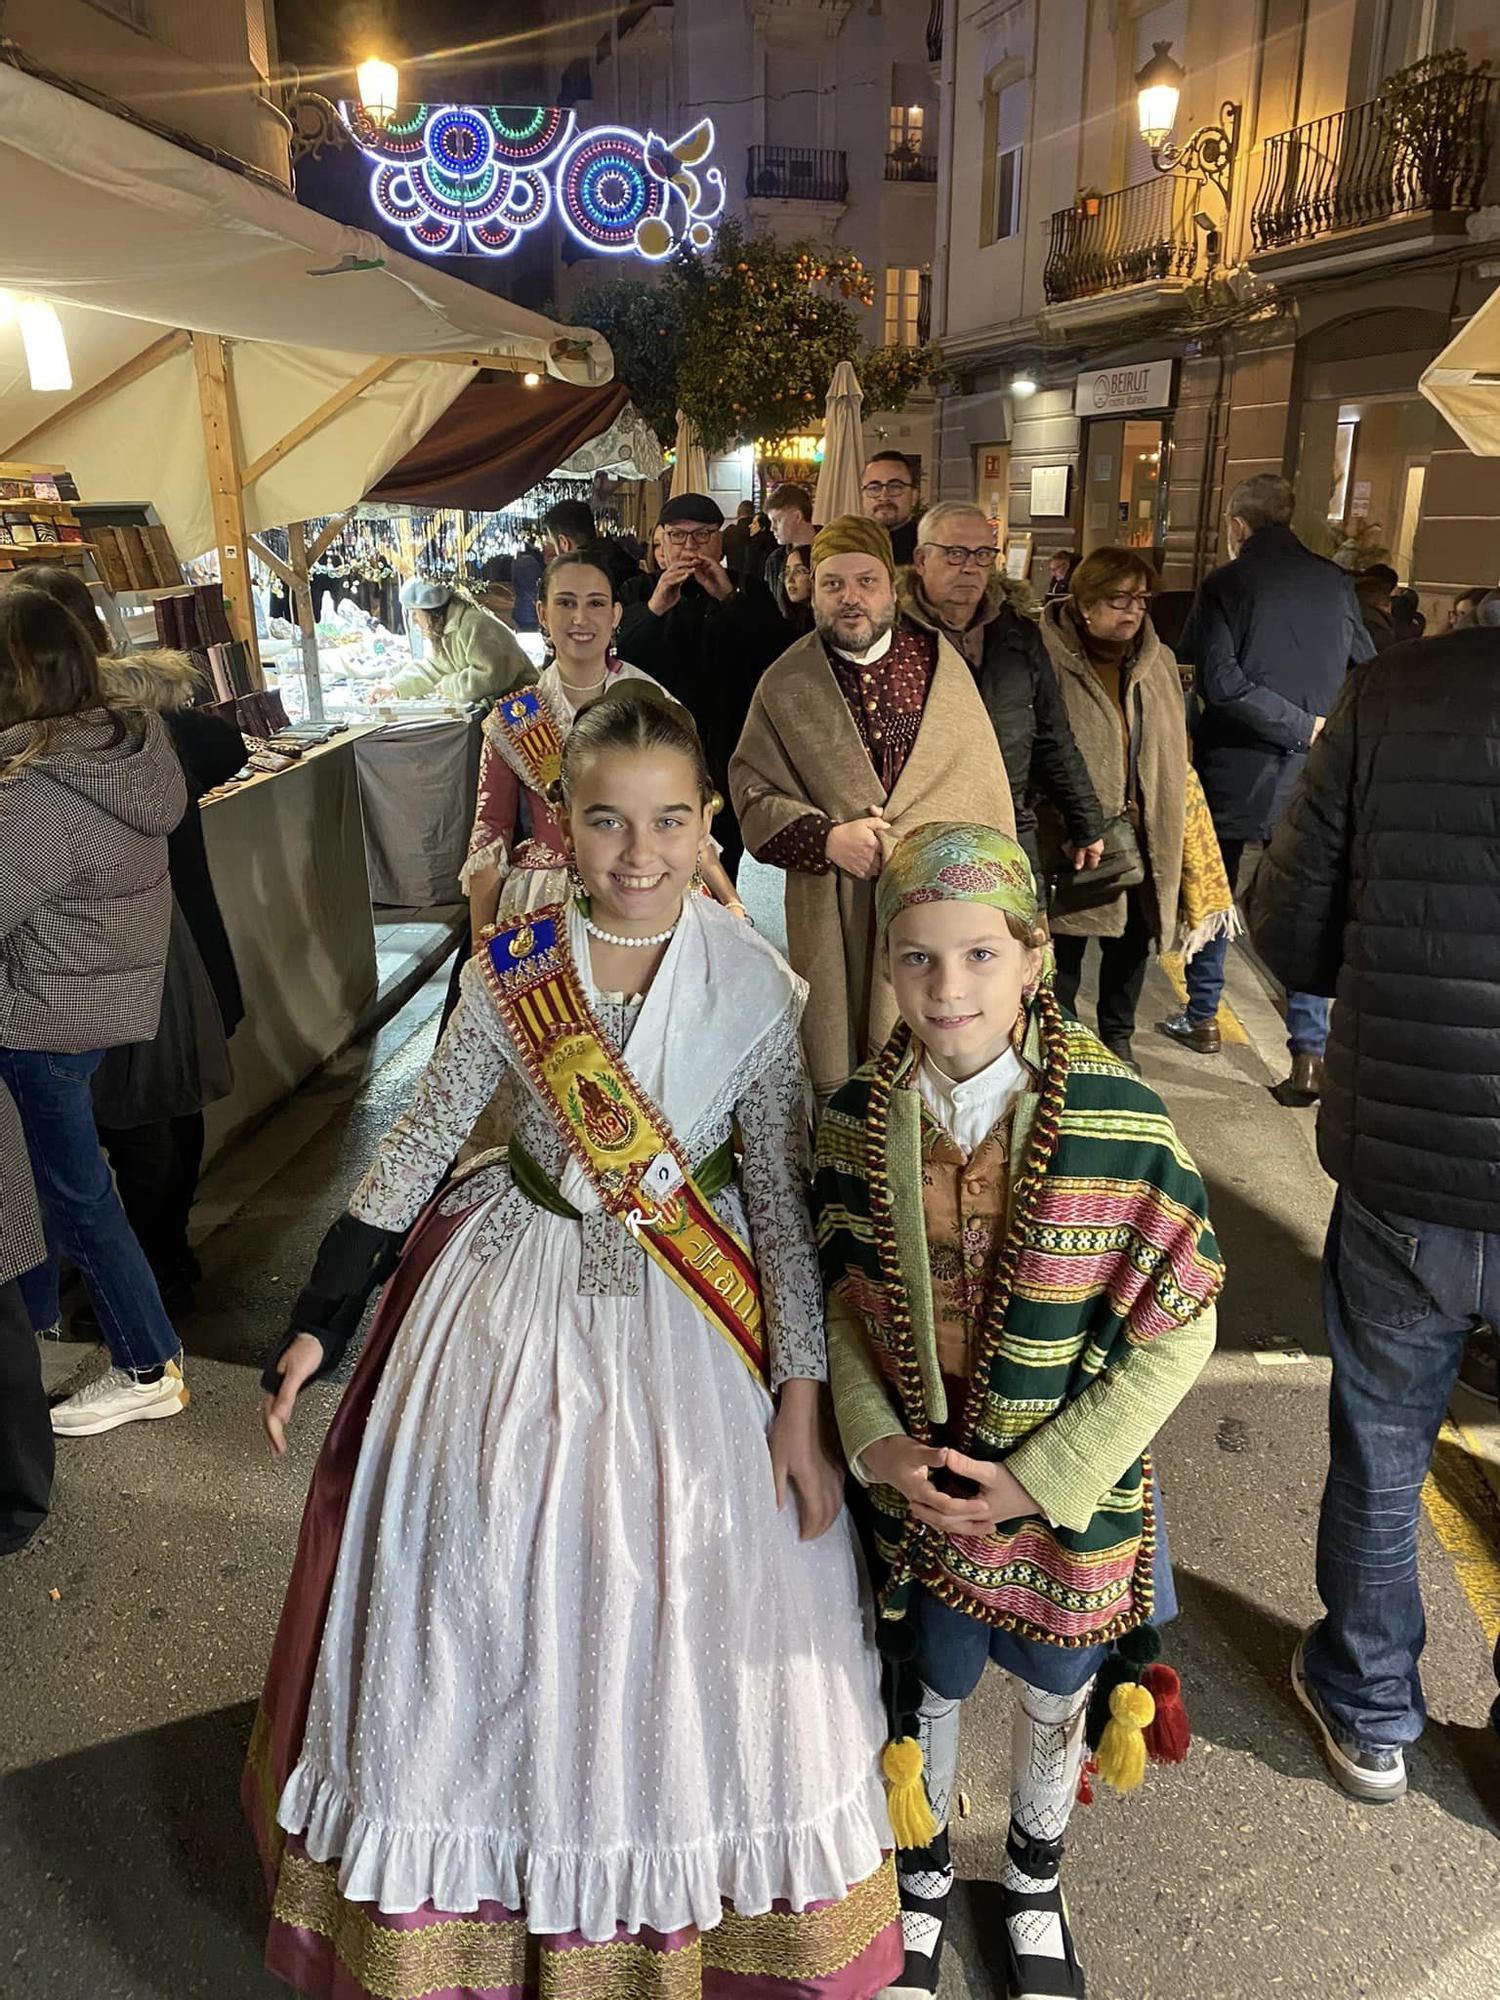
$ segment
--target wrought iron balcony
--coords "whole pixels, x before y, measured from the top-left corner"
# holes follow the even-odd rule
[[[1279,134],[1266,142],[1261,184],[1252,215],[1252,238],[1257,251],[1284,249],[1342,232],[1423,214],[1460,216],[1481,205],[1492,150],[1491,115],[1500,79],[1473,72],[1434,76],[1424,93],[1419,117],[1380,97]]]
[[[753,146],[749,148],[746,193],[751,198],[791,199],[837,203],[846,202],[848,193],[847,159],[844,150],[816,149],[774,146]]]
[[[887,153],[885,163],[885,177],[886,181],[915,182],[934,182],[938,179],[936,155],[919,153],[913,149],[903,147]]]
[[[940,63],[943,55],[944,27],[944,0],[931,0],[925,34],[927,57],[930,63]]]
[[[1048,303],[1074,301],[1142,284],[1192,280],[1199,270],[1200,246],[1192,215],[1202,202],[1202,181],[1162,175],[1107,194],[1085,199],[1052,215],[1050,252],[1043,279]]]

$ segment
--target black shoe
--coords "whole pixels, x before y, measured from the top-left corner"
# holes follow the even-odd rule
[[[1221,1032],[1216,1019],[1195,1022],[1185,1010],[1158,1023],[1159,1033],[1200,1055],[1215,1055],[1221,1052],[1222,1044]]]
[[[1408,1787],[1403,1750],[1398,1746],[1374,1746],[1357,1739],[1332,1716],[1306,1678],[1304,1652],[1307,1634],[1298,1641],[1291,1661],[1290,1676],[1294,1692],[1319,1729],[1326,1763],[1334,1779],[1348,1795],[1365,1803],[1381,1804],[1401,1799]]]
[[[1127,1036],[1101,1037],[1103,1044],[1110,1054],[1137,1074],[1140,1074],[1140,1066],[1134,1056],[1132,1039],[1128,1035]]]
[[[1289,1076],[1273,1089],[1272,1096],[1285,1107],[1306,1108],[1318,1102],[1322,1092],[1324,1076],[1324,1061],[1322,1056],[1311,1052],[1301,1051],[1293,1054]]]
[[[885,1989],[886,2000],[907,2000],[907,1996],[931,1996],[937,1993],[948,1905],[954,1878],[951,1863],[948,1831],[945,1826],[925,1849],[898,1851],[897,1875],[905,1953],[904,1969],[899,1983]]]
[[[1029,1836],[1012,1820],[1007,1839],[1007,1859],[1014,1868],[1032,1880],[1049,1886],[1030,1894],[1001,1885],[1000,1893],[1004,1927],[1008,2000],[1085,2000],[1086,1986],[1071,1934],[1059,1881],[1063,1841],[1048,1842]],[[1028,1943],[1040,1942],[1040,1935],[1052,1932],[1054,1925],[1060,1934],[1062,1956],[1028,1950]]]
[[[1495,1330],[1486,1324],[1478,1327],[1467,1337],[1459,1378],[1469,1389],[1491,1401],[1500,1400],[1500,1353]]]

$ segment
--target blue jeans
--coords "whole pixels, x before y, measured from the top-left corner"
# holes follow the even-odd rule
[[[155,1277],[125,1216],[97,1137],[89,1083],[102,1053],[69,1054],[0,1050],[0,1076],[13,1095],[24,1131],[49,1252],[47,1259],[19,1280],[32,1328],[43,1333],[59,1323],[58,1251],[66,1253],[83,1278],[114,1364],[133,1373],[154,1368],[177,1356],[182,1346],[164,1310]]]
[[[1330,1463],[1318,1529],[1317,1585],[1326,1613],[1304,1648],[1307,1679],[1331,1714],[1363,1744],[1390,1747],[1413,1743],[1427,1718],[1418,1664],[1427,1637],[1416,1557],[1422,1488],[1467,1338],[1476,1323],[1500,1315],[1500,1236],[1375,1212],[1341,1189],[1330,1222],[1323,1263],[1323,1305],[1333,1368],[1329,1415]]]
[[[1223,991],[1229,940],[1219,937],[1202,948],[1185,966],[1189,1019],[1197,1024],[1216,1019]],[[1287,1043],[1292,1054],[1307,1053],[1323,1055],[1328,1037],[1330,1002],[1319,996],[1288,992],[1286,996]],[[1236,892],[1246,842],[1220,840],[1220,847],[1232,895]]]

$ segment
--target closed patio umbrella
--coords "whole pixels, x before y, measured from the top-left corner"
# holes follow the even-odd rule
[[[1421,376],[1419,386],[1424,396],[1434,404],[1470,450],[1479,455],[1500,455],[1500,294],[1495,294],[1479,309]]]
[[[669,498],[674,498],[685,493],[709,493],[709,473],[706,455],[695,426],[680,409],[677,413],[677,432]]]
[[[861,510],[860,481],[864,458],[861,424],[862,390],[851,361],[841,360],[834,371],[825,405],[824,456],[815,497],[815,520],[825,524],[847,514],[858,514]]]

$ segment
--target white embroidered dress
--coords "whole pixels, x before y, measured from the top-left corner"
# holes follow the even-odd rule
[[[472,1910],[484,1899],[524,1912],[533,1934],[712,1927],[725,1900],[745,1915],[836,1898],[875,1871],[890,1837],[877,1761],[885,1734],[867,1614],[847,1515],[817,1542],[800,1542],[795,1503],[777,1512],[767,1440],[772,1402],[725,1340],[598,1203],[516,1061],[476,964],[435,1058],[354,1199],[353,1213],[384,1228],[408,1227],[503,1074],[513,1095],[519,1137],[584,1221],[536,1210],[494,1158],[444,1199],[463,1222],[422,1282],[395,1340],[371,1411],[352,1492],[302,1752],[278,1812],[318,1861],[339,1858],[342,1893],[392,1912]],[[803,1193],[805,1097],[797,1030],[805,990],[766,943],[707,899],[691,898],[648,997],[636,1007],[590,995],[603,1026],[696,1165],[740,1127],[744,1175],[714,1205],[756,1251],[775,1380],[824,1375],[821,1283]],[[575,912],[568,926],[575,963],[587,969],[587,937]]]

